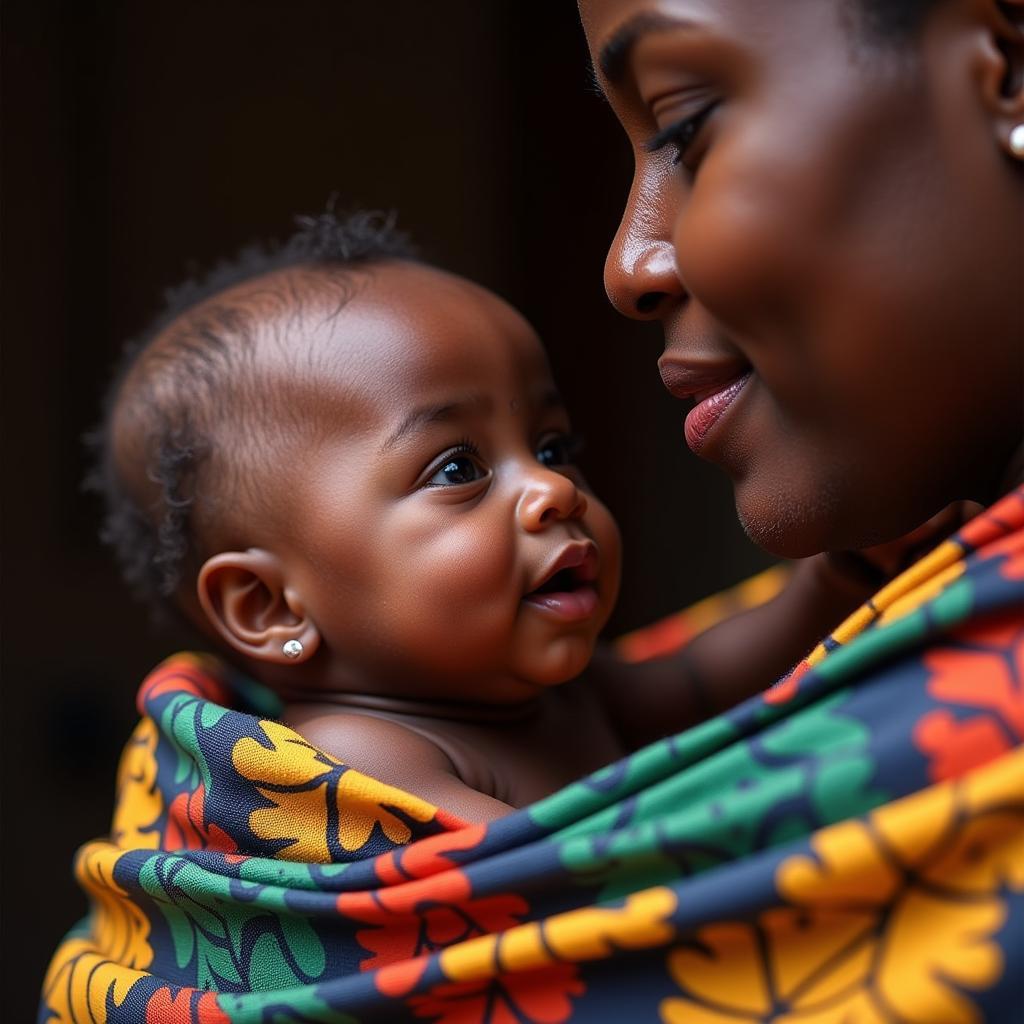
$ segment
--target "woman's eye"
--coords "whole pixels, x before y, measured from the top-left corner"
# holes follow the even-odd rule
[[[567,466],[574,463],[579,454],[581,443],[579,438],[571,435],[558,434],[544,438],[538,446],[535,452],[536,458],[542,465],[553,468]]]
[[[669,144],[676,150],[673,160],[674,164],[682,164],[692,171],[696,169],[687,159],[706,121],[719,105],[717,101],[709,104],[695,114],[676,122],[662,130],[644,145],[647,152],[657,152]]]
[[[465,454],[449,456],[430,477],[427,481],[427,486],[456,486],[475,482],[487,476],[487,472],[472,456]]]

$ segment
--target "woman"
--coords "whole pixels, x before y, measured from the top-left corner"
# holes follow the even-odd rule
[[[452,1023],[657,1020],[692,1024],[909,1021],[942,1023],[1017,1020],[1024,949],[1024,700],[1024,492],[1021,488],[1021,196],[1024,185],[1024,5],[1018,0],[582,0],[581,9],[598,79],[636,150],[636,177],[605,274],[610,298],[626,315],[663,321],[662,379],[676,396],[698,399],[684,426],[689,446],[731,474],[740,519],[759,544],[786,557],[829,551],[850,572],[874,563],[842,552],[890,544],[951,503],[972,500],[989,509],[885,587],[771,691],[491,825],[464,828],[452,815],[356,775],[272,721],[273,708],[226,709],[230,679],[205,660],[179,656],[152,675],[139,697],[145,714],[123,761],[112,839],[83,849],[77,870],[95,905],[90,926],[70,936],[50,967],[41,1019],[137,1022],[428,1020]],[[296,862],[284,851],[340,827],[347,863]],[[258,824],[266,844],[242,844]],[[231,758],[210,758],[229,738]],[[664,633],[627,648],[656,647]]]
[[[722,466],[734,481],[739,517],[755,542],[787,558],[869,545],[897,537],[953,501],[968,498],[988,505],[1021,479],[1023,312],[1020,296],[1024,199],[1024,4],[927,0],[788,0],[778,3],[623,0],[582,0],[581,12],[600,83],[633,146],[637,167],[625,214],[605,265],[606,289],[620,313],[663,323],[666,349],[659,363],[665,386],[680,398],[719,394],[687,417],[687,441],[698,454]]]

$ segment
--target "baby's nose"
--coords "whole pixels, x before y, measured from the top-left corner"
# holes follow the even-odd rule
[[[532,532],[542,530],[555,522],[572,519],[580,519],[585,515],[587,508],[586,496],[567,475],[541,467],[541,472],[533,477],[521,496],[518,507],[518,515],[523,528]]]

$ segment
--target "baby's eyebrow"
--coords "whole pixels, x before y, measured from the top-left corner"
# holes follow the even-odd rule
[[[452,420],[471,410],[478,411],[492,407],[491,400],[483,396],[470,396],[465,398],[443,403],[421,406],[409,413],[383,443],[381,447],[382,452],[391,449],[402,437],[436,423]]]

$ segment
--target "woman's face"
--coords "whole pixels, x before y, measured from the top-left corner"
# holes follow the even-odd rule
[[[604,277],[611,301],[628,317],[661,320],[666,336],[661,372],[668,390],[697,404],[686,418],[685,437],[697,454],[722,466],[734,481],[738,513],[753,540],[786,557],[867,545],[900,535],[955,499],[990,500],[1021,435],[1022,313],[1019,299],[1021,171],[1000,146],[1001,51],[974,4],[940,3],[919,42],[887,45],[868,41],[855,23],[853,0],[583,0],[581,12],[598,78],[634,149],[635,176],[619,230],[608,255]]]

